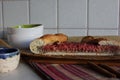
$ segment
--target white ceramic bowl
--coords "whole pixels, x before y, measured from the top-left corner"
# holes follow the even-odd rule
[[[43,34],[43,30],[44,28],[42,24],[28,24],[24,25],[21,25],[12,27],[8,27],[7,30],[7,39],[9,44],[14,47],[21,48],[29,48],[29,45],[31,41],[37,38],[42,36]]]

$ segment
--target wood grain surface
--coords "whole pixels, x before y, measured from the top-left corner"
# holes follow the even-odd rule
[[[120,65],[120,57],[119,55],[111,56],[100,56],[92,55],[94,56],[82,55],[76,55],[78,56],[72,55],[61,56],[59,55],[51,55],[53,56],[48,55],[34,54],[32,52],[31,53],[29,49],[24,49],[26,50],[20,50],[21,52],[21,59],[26,61],[27,62],[32,62],[30,61],[35,62],[45,63],[60,64],[85,64],[89,61],[91,61],[97,64],[102,63],[104,63],[108,65]],[[120,41],[120,36],[96,36],[96,38],[99,37],[106,38],[110,40],[113,40]],[[75,36],[73,37],[69,37],[69,39],[67,40],[72,41],[77,41],[77,42],[81,41],[82,37]],[[11,46],[4,41],[5,40],[0,39],[0,44],[1,46],[10,48],[13,46]]]
[[[85,64],[89,61],[91,61],[97,64],[104,63],[108,65],[120,65],[120,55],[108,56],[102,56],[90,55],[92,56],[86,55],[64,55],[66,56],[58,55],[47,55],[37,54],[33,54],[32,51],[31,53],[29,49],[25,49],[27,50],[21,50],[21,54],[22,58],[26,61],[30,61],[44,63],[60,64]],[[120,36],[95,36],[93,37],[98,38],[102,37],[100,38],[105,38],[109,40],[111,40],[120,41]],[[73,41],[80,42],[81,40],[84,36],[79,36],[81,37],[75,36],[77,37],[73,36],[75,37],[70,37],[69,36],[68,41]]]

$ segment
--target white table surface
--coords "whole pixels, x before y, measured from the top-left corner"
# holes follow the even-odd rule
[[[0,80],[43,80],[37,75],[39,74],[35,73],[35,71],[30,67],[26,64],[22,62],[20,62],[19,67],[18,65],[17,69],[14,70],[6,73],[0,73]]]

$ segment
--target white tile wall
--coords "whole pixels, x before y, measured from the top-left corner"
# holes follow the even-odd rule
[[[40,23],[44,25],[45,28],[44,33],[44,34],[49,33],[53,33],[62,32],[70,36],[75,36],[94,35],[117,35],[120,33],[119,20],[119,0],[4,0],[0,0],[0,36],[2,39],[2,36],[6,37],[6,27],[22,24],[36,23]],[[3,29],[5,34],[3,36]],[[3,28],[4,26],[4,30]]]
[[[59,11],[58,16],[59,23],[58,24],[59,28],[86,28],[87,26],[86,27],[87,23],[87,0],[73,0],[75,1],[71,0],[57,0],[59,1],[58,4],[58,13]]]
[[[14,0],[12,1],[6,0],[4,1],[3,2],[3,6],[4,20],[4,26],[7,27],[13,26],[21,24],[25,24],[29,23],[29,22],[28,18],[29,20],[28,13],[28,0]]]
[[[52,34],[57,33],[57,29],[53,28],[50,29],[49,27],[48,29],[44,29],[44,34],[50,34],[51,33]]]
[[[89,32],[89,35],[95,35],[93,36],[99,35],[97,36],[106,35],[118,35],[118,31],[114,29],[109,30],[111,29],[107,30],[109,29],[91,29],[87,32]]]
[[[3,20],[4,24],[4,29],[5,27],[4,32],[5,34],[4,35],[6,39],[6,33],[7,29],[5,28],[12,26],[23,24],[28,24],[29,21],[28,18],[29,20],[28,15],[28,0],[22,1],[24,0],[19,1],[21,0],[7,0],[3,1],[3,10],[4,22]]]
[[[87,34],[87,30],[83,29],[76,29],[72,28],[74,29],[60,29],[59,28],[60,32],[67,34],[69,36],[85,36]]]
[[[89,0],[89,28],[109,28],[107,29],[112,28],[118,28],[119,22],[119,0]]]
[[[44,25],[46,29],[47,28],[57,28],[57,0],[30,0],[30,18],[31,16],[30,21],[32,23],[40,23]]]
[[[2,18],[2,1],[0,1],[0,38],[3,38],[3,31]]]

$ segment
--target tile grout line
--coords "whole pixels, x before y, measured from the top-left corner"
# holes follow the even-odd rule
[[[28,9],[28,14],[27,12],[28,16],[27,15],[28,18],[28,24],[32,23],[31,22],[30,11],[30,0],[28,0],[28,7],[27,5]]]
[[[87,0],[87,4],[86,9],[87,7],[86,14],[86,20],[87,32],[87,37],[89,34],[89,0]]]
[[[118,28],[90,28],[88,29],[96,30],[118,30]],[[86,29],[88,28],[58,28],[61,29]],[[44,28],[47,29],[58,29],[56,28]]]
[[[56,27],[57,25],[57,33],[59,33],[59,0],[57,0],[56,5],[57,6],[56,11],[56,18],[57,22],[55,23],[57,23]]]
[[[3,32],[2,38],[5,39],[4,35],[5,37],[5,33],[4,22],[4,13],[3,4],[3,0],[1,2],[2,7],[1,5],[1,10],[2,8],[1,12],[2,22],[1,20],[2,24]]]
[[[120,35],[120,0],[118,3],[119,7],[118,8],[119,12],[118,10],[119,14],[118,25],[118,35]]]

